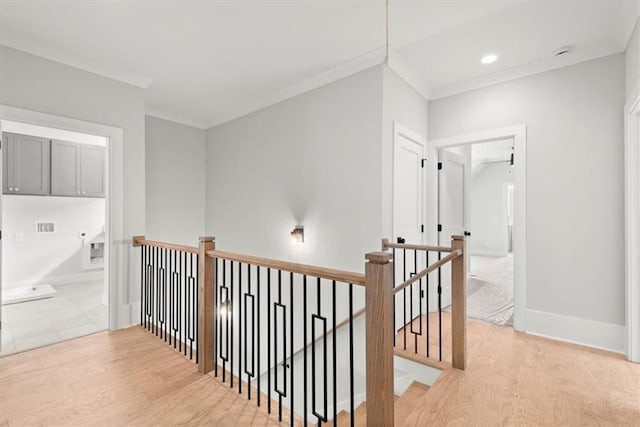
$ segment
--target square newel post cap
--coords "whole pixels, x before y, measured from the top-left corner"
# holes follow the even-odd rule
[[[201,236],[200,238],[199,236],[199,241],[202,242],[210,242],[215,241],[215,237],[211,236]]]
[[[371,263],[376,264],[386,264],[390,262],[392,258],[391,254],[387,252],[372,252],[365,255],[365,259]]]
[[[461,235],[452,235],[452,240],[465,240],[465,236]]]

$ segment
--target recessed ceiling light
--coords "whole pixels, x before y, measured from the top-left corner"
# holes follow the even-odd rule
[[[484,64],[490,64],[494,62],[498,59],[498,56],[495,54],[491,54],[484,56],[481,60],[481,62]]]

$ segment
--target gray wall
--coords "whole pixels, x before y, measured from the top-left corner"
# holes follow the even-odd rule
[[[381,206],[381,166],[382,67],[378,66],[290,99],[207,131],[207,181],[206,232],[217,237],[217,248],[357,271],[364,271],[364,253],[379,250],[382,235]],[[305,226],[305,242],[301,245],[292,244],[289,233],[297,223]]]
[[[205,131],[200,129],[149,116],[145,118],[146,128],[146,235],[151,239],[171,242],[194,246],[198,245],[198,237],[204,235],[205,189]]]
[[[144,117],[144,91],[138,88],[0,45],[0,103],[14,107],[87,121],[122,128],[124,133],[123,176],[124,184],[123,205],[123,230],[125,237],[145,233],[145,140]],[[122,267],[125,271],[123,276],[128,277],[130,283],[138,283],[139,277],[135,266],[139,265],[135,253],[123,242],[121,247],[128,255],[128,260]],[[139,301],[138,286],[129,287],[124,295],[119,295],[121,310],[125,313],[127,304]]]
[[[527,309],[618,325],[625,323],[624,291],[623,150],[624,56],[620,54],[433,101],[429,104],[430,123],[430,139],[469,133],[481,130],[523,124],[527,125]]]
[[[473,233],[469,245],[471,254],[495,256],[506,256],[508,252],[508,224],[507,203],[505,189],[506,183],[513,183],[513,176],[509,162],[491,163],[478,165],[473,172],[470,184],[470,229]]]
[[[631,37],[625,53],[625,58],[626,70],[625,74],[626,80],[626,98],[628,102],[632,96],[640,91],[640,19],[636,24],[635,29]]]

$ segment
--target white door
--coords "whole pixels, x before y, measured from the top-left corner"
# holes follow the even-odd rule
[[[424,177],[424,164],[425,140],[418,135],[394,122],[393,205],[393,242],[423,244],[424,218],[424,190],[425,186]],[[399,293],[395,299],[395,327],[399,329],[424,312],[423,297],[418,285]],[[414,274],[425,268],[422,252],[415,258],[412,251],[408,251],[406,261],[402,250],[396,250],[394,281],[394,286],[408,279]]]
[[[450,246],[452,235],[470,235],[467,227],[469,222],[470,205],[469,201],[470,161],[469,157],[446,150],[441,150],[439,158],[438,190],[439,242],[440,246]],[[451,281],[450,262],[441,269],[442,293],[442,308],[451,304]],[[470,257],[466,257],[468,262]]]

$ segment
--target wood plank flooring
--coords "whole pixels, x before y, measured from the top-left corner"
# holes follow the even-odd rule
[[[199,375],[195,366],[163,342],[137,327],[124,330],[101,333],[0,359],[0,425],[103,425],[107,426],[152,425],[270,426],[279,424],[264,411],[212,377]],[[579,426],[585,425],[640,426],[640,365],[628,362],[619,355],[514,332],[511,328],[469,321],[469,357],[467,371],[447,369],[429,391],[412,387],[395,403],[396,426],[453,425],[476,426],[499,425],[546,425]]]
[[[247,399],[212,378],[198,373],[196,366],[163,342],[137,326],[125,330],[101,333],[23,353],[0,358],[0,425],[106,425],[110,426],[159,425],[271,426],[279,424]]]
[[[503,425],[604,426],[640,426],[640,365],[629,362],[621,355],[515,332],[513,328],[468,320],[468,362],[466,371],[450,369],[444,371],[428,392],[403,395],[396,404],[396,426],[450,425],[471,426]],[[444,325],[448,324],[449,313],[443,313]],[[418,342],[419,353],[426,348]]]

